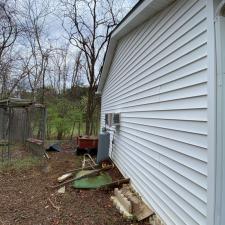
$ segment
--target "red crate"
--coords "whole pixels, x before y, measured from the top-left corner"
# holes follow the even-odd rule
[[[80,136],[82,137],[77,137],[77,147],[80,149],[97,149],[98,145],[98,138],[94,137],[84,137]]]

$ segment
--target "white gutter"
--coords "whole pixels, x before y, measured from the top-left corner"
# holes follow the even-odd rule
[[[117,44],[120,39],[141,24],[152,17],[160,11],[162,10],[173,2],[175,0],[145,0],[141,3],[137,3],[141,5],[139,5],[123,20],[116,28],[113,32],[112,32],[107,51],[105,57],[104,63],[101,76],[98,87],[97,94],[101,94],[102,91],[107,78],[108,74],[114,55]]]

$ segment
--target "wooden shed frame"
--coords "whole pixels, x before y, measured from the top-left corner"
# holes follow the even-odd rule
[[[44,149],[45,135],[46,113],[46,109],[44,105],[35,103],[35,102],[30,100],[24,99],[12,98],[10,98],[6,99],[0,100],[0,109],[2,109],[6,111],[7,116],[6,116],[4,121],[1,121],[0,126],[4,126],[2,135],[3,139],[1,141],[0,139],[0,143],[2,147],[2,161],[4,161],[5,156],[4,155],[6,154],[7,159],[11,160],[11,151],[10,149],[13,143],[15,142],[12,135],[13,129],[12,130],[13,111],[18,109],[23,110],[25,110],[27,117],[27,118],[23,123],[23,130],[20,131],[24,133],[24,138],[19,141],[19,142],[25,146],[29,141],[29,144],[32,137],[28,134],[32,133],[29,131],[28,133],[28,123],[30,122],[28,116],[29,118],[29,112],[28,111],[32,109],[38,111],[36,110],[40,110],[41,113],[40,118],[40,135],[38,143],[39,146],[41,142],[41,148]],[[4,150],[5,153],[3,153]]]

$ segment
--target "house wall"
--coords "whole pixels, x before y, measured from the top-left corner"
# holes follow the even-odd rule
[[[121,125],[119,131],[115,132],[113,148],[111,157],[124,175],[131,178],[132,184],[143,197],[146,202],[154,209],[167,224],[188,225],[197,224],[206,225],[207,215],[207,150],[208,146],[207,137],[208,132],[207,95],[207,37],[206,2],[202,0],[183,0],[177,1],[145,23],[128,34],[119,41],[102,95],[101,127],[105,125],[104,118],[105,113],[121,112]]]

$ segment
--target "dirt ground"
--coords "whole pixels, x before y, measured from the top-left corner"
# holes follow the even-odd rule
[[[65,172],[72,169],[80,167],[82,159],[68,150],[60,153],[51,153],[49,163],[44,162],[38,163],[34,166],[30,166],[26,168],[18,169],[12,169],[0,171],[0,225],[84,225],[147,225],[147,222],[141,222],[139,223],[126,221],[117,211],[110,200],[110,196],[112,195],[112,191],[89,190],[76,190],[71,187],[71,184],[67,185],[65,194],[58,194],[56,189],[45,188],[56,183],[56,179]],[[121,177],[120,173],[115,168],[111,175],[114,179]],[[51,205],[50,201],[54,204],[55,208]],[[59,210],[55,209],[59,206]]]

